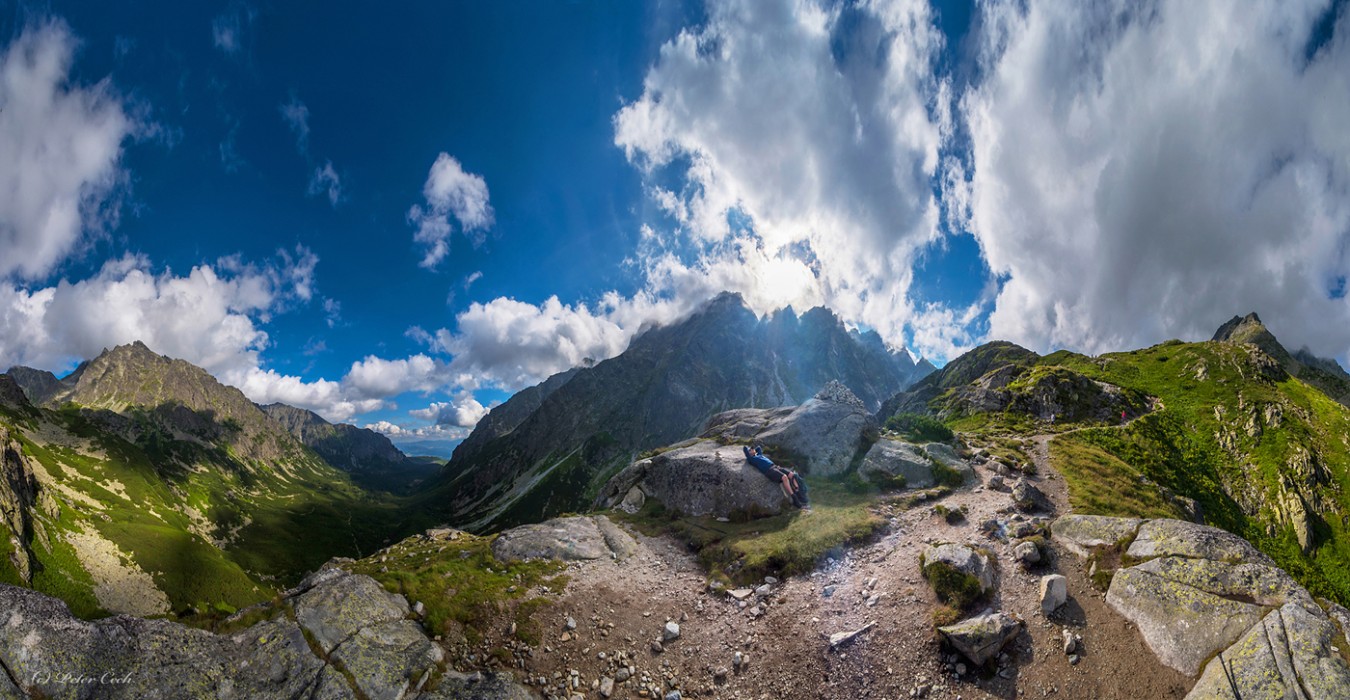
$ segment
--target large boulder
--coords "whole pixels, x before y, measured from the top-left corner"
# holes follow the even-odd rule
[[[949,644],[972,662],[978,666],[997,656],[1007,643],[1018,635],[1021,629],[1022,622],[1003,611],[970,618],[949,626],[938,627],[938,631]]]
[[[637,548],[634,539],[603,515],[556,518],[543,523],[520,526],[503,532],[491,543],[494,557],[505,562],[538,559],[548,559],[571,561],[626,558]]]
[[[1346,643],[1333,622],[1307,591],[1246,540],[1216,528],[1170,519],[1146,521],[1068,516],[1052,526],[1057,541],[1075,543],[1081,551],[1117,547],[1137,531],[1126,553],[1126,561],[1145,560],[1115,573],[1106,597],[1107,603],[1136,626],[1147,645],[1165,665],[1191,676],[1204,673],[1187,698],[1232,698],[1235,688],[1239,697],[1350,697],[1350,666],[1335,645]]]
[[[876,480],[884,478],[902,477],[908,488],[925,488],[934,486],[933,463],[920,446],[903,441],[886,438],[882,438],[872,445],[866,454],[859,468],[859,474],[865,478]]]
[[[1328,620],[1294,604],[1288,604],[1268,614],[1233,645],[1209,662],[1199,680],[1187,696],[1187,700],[1215,700],[1236,697],[1245,698],[1350,698],[1350,670],[1335,646],[1345,643]]]
[[[1116,547],[1136,534],[1143,520],[1131,518],[1120,518],[1091,515],[1067,515],[1056,520],[1051,527],[1053,538],[1067,549],[1081,557],[1088,557],[1094,549],[1106,547]]]
[[[640,490],[644,500],[651,499],[661,503],[666,509],[691,516],[773,515],[780,512],[788,503],[779,484],[766,478],[745,460],[741,445],[724,445],[710,439],[691,441],[652,457],[635,462],[610,480],[597,500],[597,506],[604,508],[616,507],[629,497],[633,488]]]
[[[452,693],[455,687],[419,695],[419,685],[441,662],[441,652],[416,623],[406,618],[407,600],[389,593],[368,578],[329,567],[307,578],[297,589],[286,592],[281,607],[296,610],[294,622],[276,609],[276,616],[237,633],[218,635],[164,620],[147,620],[121,615],[91,622],[75,618],[63,602],[26,589],[0,584],[0,665],[10,673],[0,673],[0,697],[40,697],[58,699],[193,699],[312,698],[320,700],[487,697],[526,698],[529,692],[504,680],[506,690],[495,694]],[[95,683],[70,683],[71,678],[101,679]],[[341,663],[344,673],[336,672],[328,660]]]
[[[992,567],[987,556],[969,545],[950,543],[926,546],[922,554],[922,562],[925,569],[935,564],[944,564],[960,572],[976,579],[980,585],[981,593],[985,593],[992,589],[994,584]]]
[[[804,473],[827,476],[843,473],[851,466],[855,455],[876,435],[877,425],[875,419],[863,402],[841,383],[832,380],[812,398],[793,409],[742,409],[717,415],[711,419],[703,436],[725,442],[755,442],[763,444],[770,457]]]

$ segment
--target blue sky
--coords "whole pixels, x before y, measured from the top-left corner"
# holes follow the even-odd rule
[[[815,2],[658,2],[399,3],[383,8],[353,3],[0,3],[0,366],[25,363],[63,372],[103,347],[142,338],[156,350],[198,363],[260,402],[279,400],[382,431],[419,451],[447,451],[494,402],[578,361],[614,356],[645,326],[677,320],[723,288],[741,292],[756,311],[827,304],[850,323],[877,329],[892,345],[941,362],[986,339],[1007,338],[1038,350],[1106,351],[1207,334],[1230,316],[1256,310],[1285,342],[1343,360],[1350,345],[1350,308],[1343,291],[1350,260],[1350,148],[1339,125],[1350,122],[1350,62],[1343,2],[1259,2],[1241,13],[1224,2],[1160,2],[1147,14],[1131,3]]]

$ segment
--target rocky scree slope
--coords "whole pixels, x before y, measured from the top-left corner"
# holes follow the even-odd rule
[[[588,506],[605,482],[639,453],[696,435],[710,416],[730,408],[794,406],[808,399],[830,380],[839,379],[871,409],[910,382],[915,366],[906,353],[890,353],[878,339],[849,332],[831,312],[817,308],[798,316],[789,309],[762,320],[747,309],[739,295],[723,294],[686,320],[642,333],[620,356],[551,379],[496,408],[455,453],[441,481],[429,490],[428,501],[448,520],[473,531],[489,531]]]

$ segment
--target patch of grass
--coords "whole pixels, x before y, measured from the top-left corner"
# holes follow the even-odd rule
[[[949,524],[954,525],[964,521],[966,519],[967,507],[963,505],[961,508],[951,508],[943,504],[938,504],[933,507],[933,513],[943,518]]]
[[[348,570],[373,577],[389,591],[404,595],[411,602],[423,602],[427,626],[439,635],[455,627],[462,629],[471,645],[481,642],[481,631],[509,609],[510,604],[525,597],[532,588],[543,584],[556,591],[565,587],[567,579],[559,574],[566,568],[561,563],[552,561],[500,562],[492,554],[490,544],[493,538],[462,534],[456,540],[426,540],[420,537],[409,538],[365,559],[344,565]],[[537,598],[520,603],[527,607],[516,609],[517,635],[527,639],[537,639],[539,631],[532,621],[548,599]]]
[[[965,475],[961,472],[940,462],[934,460],[932,463],[932,474],[935,482],[941,486],[956,488],[964,484],[965,480]]]
[[[1146,479],[1140,471],[1101,448],[1073,435],[1062,435],[1049,443],[1050,462],[1064,478],[1069,491],[1071,505],[1075,513],[1121,517],[1162,518],[1177,518],[1180,514],[1162,496],[1156,484]]]
[[[954,437],[953,431],[937,419],[928,415],[916,413],[899,413],[886,420],[886,427],[912,442],[950,442]]]
[[[937,561],[930,563],[922,564],[922,575],[928,580],[939,600],[961,611],[968,611],[982,596],[979,580],[975,577],[960,571],[943,562]]]
[[[932,623],[935,628],[940,627],[948,626],[960,621],[962,615],[961,611],[948,605],[939,605],[934,608],[932,612]]]

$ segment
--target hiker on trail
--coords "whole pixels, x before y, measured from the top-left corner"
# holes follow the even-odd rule
[[[786,468],[775,465],[768,457],[764,456],[762,446],[756,445],[753,449],[749,446],[743,447],[747,461],[768,479],[779,483],[785,495],[798,508],[805,509],[809,508],[804,486],[796,473]]]
[[[1126,411],[1122,409],[1121,414],[1121,420],[1122,424],[1126,422]]]

